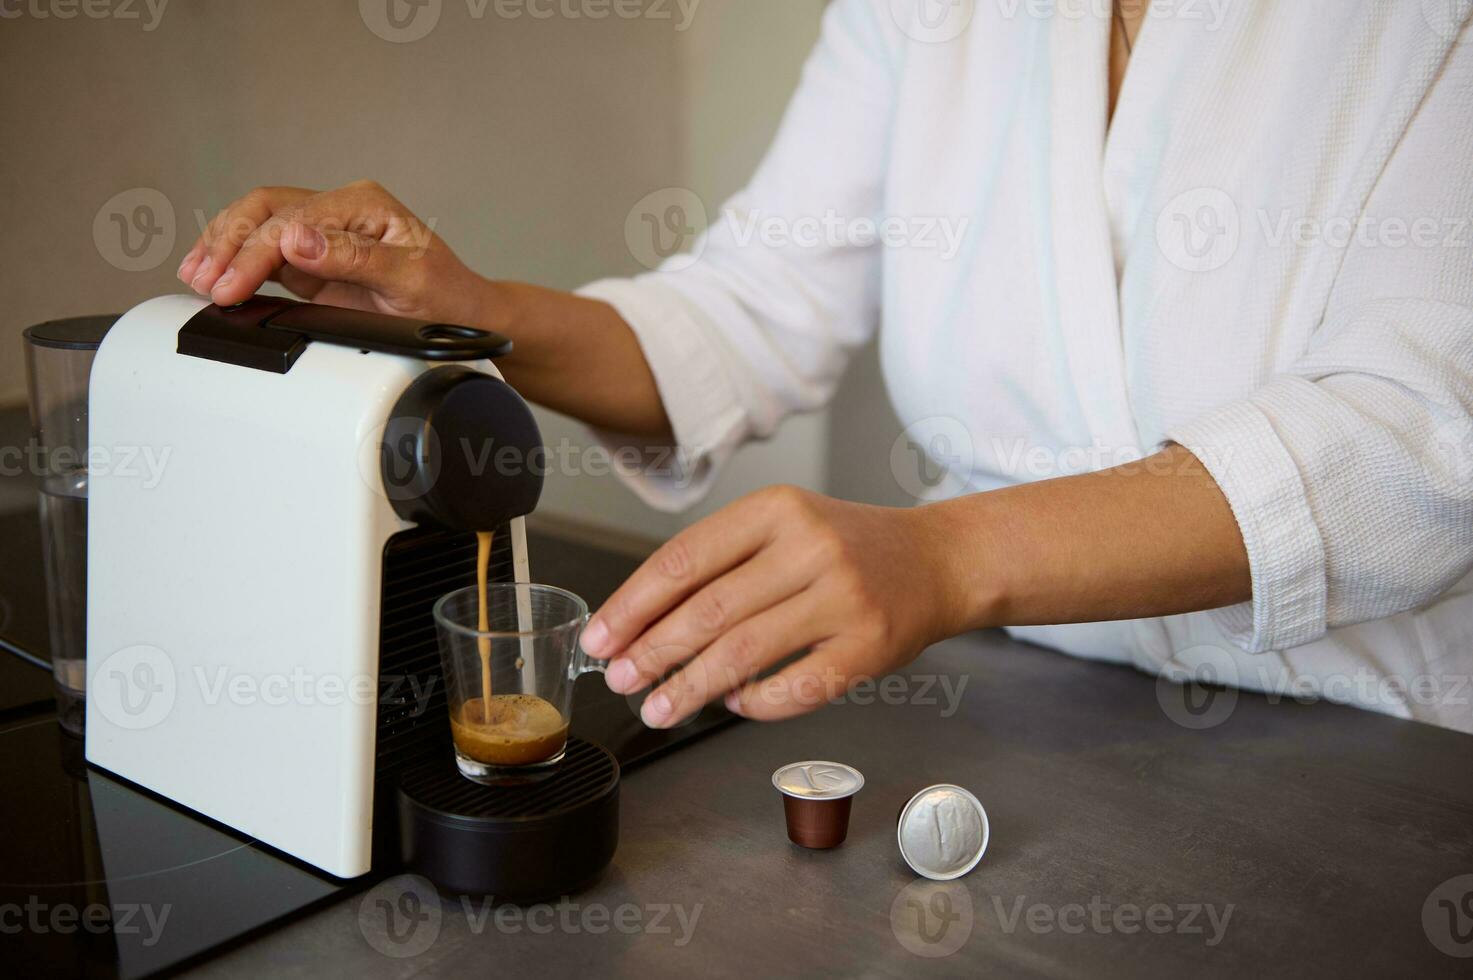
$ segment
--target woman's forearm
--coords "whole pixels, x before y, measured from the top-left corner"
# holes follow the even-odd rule
[[[667,728],[719,695],[730,709],[750,718],[790,718],[837,696],[849,685],[896,670],[933,642],[974,627],[1083,621],[1167,614],[1234,603],[1250,597],[1248,565],[1232,514],[1212,479],[1185,450],[1169,449],[1133,466],[967,497],[918,508],[889,508],[845,502],[790,487],[774,487],[743,498],[677,534],[638,569],[594,616],[581,641],[590,655],[606,661],[609,687],[627,694],[655,684],[641,710],[646,723]]]
[[[1038,482],[929,505],[915,514],[929,539],[924,545],[944,565],[951,594],[942,597],[956,630],[990,626],[1081,622],[1162,616],[1228,605],[1252,598],[1248,559],[1235,518],[1217,484],[1195,456],[1174,445],[1144,460],[1094,473]],[[670,425],[652,374],[633,331],[609,304],[521,283],[488,283],[486,313],[480,321],[512,338],[516,349],[499,364],[508,380],[529,399],[594,425],[661,441],[670,439]]]
[[[945,582],[954,583],[950,619],[960,628],[1081,622],[1163,616],[1235,604],[1252,598],[1249,562],[1234,515],[1218,486],[1197,458],[1180,446],[1172,446],[1144,460],[1107,470],[976,494],[922,508],[934,552],[946,566]]]
[[[929,505],[913,514],[925,539],[920,543],[944,568],[946,619],[957,631],[986,626],[1082,622],[1162,616],[1228,605],[1252,598],[1249,562],[1235,518],[1217,484],[1195,456],[1174,445],[1144,460],[1094,473],[1032,483]],[[482,323],[513,339],[515,351],[499,363],[509,382],[531,400],[597,426],[661,441],[670,439],[670,424],[653,377],[635,334],[612,307],[600,301],[521,283],[488,282]]]
[[[987,626],[1082,622],[1162,616],[1228,605],[1252,598],[1248,559],[1235,518],[1217,484],[1195,456],[1174,445],[1144,460],[1094,473],[1028,484],[929,505],[915,514],[928,540],[923,544],[945,567],[947,618],[958,630]],[[506,376],[527,398],[589,423],[659,441],[670,439],[670,426],[655,381],[634,333],[613,308],[601,302],[527,284],[489,283],[487,312],[481,321],[512,338],[516,349],[500,364]]]
[[[511,338],[515,349],[497,364],[509,382],[528,399],[592,425],[650,439],[663,444],[670,439],[671,427],[653,376],[634,332],[612,307],[603,302],[523,283],[485,281],[485,295],[476,322]]]

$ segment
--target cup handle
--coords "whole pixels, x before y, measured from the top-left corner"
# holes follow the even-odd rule
[[[575,652],[569,667],[569,679],[574,681],[578,677],[588,673],[594,673],[605,674],[607,662],[589,657],[583,649],[580,642],[582,630],[590,620],[591,615],[584,615],[578,629],[578,634],[574,639]]]

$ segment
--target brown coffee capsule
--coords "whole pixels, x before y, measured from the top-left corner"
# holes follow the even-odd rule
[[[902,856],[909,866],[919,874],[933,880],[952,880],[968,873],[980,862],[990,840],[990,821],[980,801],[966,789],[952,784],[936,784],[919,791],[903,807],[897,820],[897,841]]]
[[[807,761],[785,765],[773,773],[772,783],[783,794],[784,810],[789,839],[800,846],[815,849],[832,848],[842,843],[846,838],[853,797],[864,785],[864,778],[858,770],[844,764],[824,761]]]

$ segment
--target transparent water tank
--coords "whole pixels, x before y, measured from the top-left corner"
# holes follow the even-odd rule
[[[80,735],[85,717],[85,684],[87,545],[88,425],[88,388],[92,364],[101,341],[117,315],[62,319],[33,326],[23,331],[33,438],[28,455],[29,464],[38,482],[52,659],[59,719],[64,728]]]

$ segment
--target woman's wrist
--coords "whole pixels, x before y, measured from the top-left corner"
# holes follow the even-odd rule
[[[478,278],[468,291],[472,297],[474,324],[501,333],[513,342],[513,350],[497,364],[508,381],[529,399],[597,427],[667,441],[671,429],[656,383],[634,332],[613,307],[601,301],[525,283]]]
[[[472,281],[466,291],[470,302],[471,325],[506,335],[515,332],[518,315],[515,304],[516,295],[511,282],[495,280],[472,273]]]
[[[915,553],[926,573],[919,578],[928,594],[936,640],[999,623],[1000,610],[1005,607],[1009,578],[1002,566],[1004,549],[989,542],[985,514],[989,504],[978,495],[901,510],[901,520],[909,530]]]

